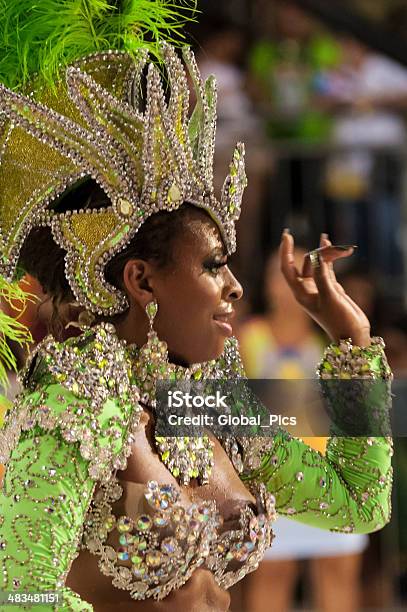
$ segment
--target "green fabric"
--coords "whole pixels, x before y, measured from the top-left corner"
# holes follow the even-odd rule
[[[102,451],[113,451],[108,461],[114,461],[124,446],[128,435],[130,413],[126,407],[130,402],[104,377],[97,380],[92,399],[78,396],[80,372],[90,370],[96,358],[86,342],[77,354],[77,364],[63,384],[54,382],[67,366],[56,357],[55,363],[45,361],[34,364],[33,374],[27,384],[32,385],[6,417],[6,434],[13,449],[8,462],[0,498],[0,591],[32,591],[57,590],[65,596],[63,606],[32,606],[36,611],[55,610],[82,612],[93,608],[64,586],[80,541],[85,517],[93,496],[95,484],[100,478],[90,473]],[[282,431],[275,436],[271,450],[264,455],[260,468],[242,476],[247,485],[262,481],[275,496],[277,511],[303,523],[336,531],[367,533],[380,528],[389,520],[392,473],[391,463],[392,443],[391,438],[329,438],[326,457]],[[95,408],[91,402],[106,388],[111,390],[101,406],[98,421],[95,420]],[[73,416],[79,437],[77,442],[68,442],[66,437],[70,430],[69,417]],[[119,351],[114,361],[115,367],[120,365],[123,380],[127,371]],[[20,428],[12,428],[21,416],[24,425],[22,433],[15,437]],[[15,606],[3,606],[1,610],[14,610]],[[83,445],[85,439],[90,440],[90,446]],[[12,580],[20,580],[16,588]]]
[[[63,605],[52,605],[18,606],[18,609],[32,609],[38,612],[53,610],[82,612],[94,610],[92,606],[84,601],[64,585],[65,579],[76,551],[85,515],[93,495],[94,483],[88,476],[87,463],[80,455],[77,444],[71,444],[63,440],[58,430],[47,433],[37,427],[30,432],[23,433],[17,447],[13,452],[5,474],[3,487],[0,493],[0,541],[5,543],[5,548],[0,550],[0,591],[16,591],[12,580],[20,580],[18,590],[23,592],[56,591],[63,597]],[[1,611],[16,610],[16,605],[2,605]]]
[[[265,483],[269,491],[273,493],[276,499],[276,509],[278,513],[306,524],[333,531],[355,533],[370,533],[384,526],[390,520],[391,506],[390,498],[392,479],[391,454],[391,440],[384,438],[339,438],[331,437],[328,441],[325,457],[298,439],[287,440],[285,435],[282,431],[276,436],[273,449],[265,455],[260,468],[246,475],[243,479],[248,483],[253,480]]]

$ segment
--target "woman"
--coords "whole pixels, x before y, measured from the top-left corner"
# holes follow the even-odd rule
[[[172,47],[163,45],[162,54],[171,92],[165,96],[157,68],[148,65],[144,100],[140,99],[147,57],[145,52],[133,54],[132,30],[123,39],[126,53],[104,51],[73,62],[64,44],[60,79],[52,86],[35,88],[31,97],[1,87],[0,104],[7,121],[0,179],[9,189],[1,192],[2,272],[12,279],[21,268],[37,278],[54,303],[54,331],[72,322],[82,327],[80,336],[60,343],[52,335],[36,349],[22,376],[24,390],[6,417],[0,440],[0,461],[7,464],[1,496],[0,546],[1,588],[25,598],[29,607],[34,592],[57,591],[64,601],[41,600],[37,610],[179,610],[228,610],[227,588],[256,568],[271,540],[275,508],[313,524],[344,531],[370,531],[382,527],[389,519],[388,497],[391,485],[390,438],[332,438],[328,459],[280,431],[271,439],[217,441],[212,434],[197,438],[163,438],[155,434],[155,382],[159,379],[240,378],[243,374],[231,323],[235,303],[243,290],[228,268],[228,254],[235,250],[235,227],[245,182],[242,145],[236,149],[220,202],[215,198],[211,184],[215,121],[213,80],[203,84],[190,51],[183,51],[199,103],[189,122],[186,72]],[[320,368],[322,377],[334,377],[349,371],[387,380],[391,378],[380,343],[370,340],[369,322],[335,282],[332,266],[313,252],[313,269],[307,265],[301,277],[293,264],[293,237],[284,232],[280,259],[287,280],[301,303],[335,341],[348,337],[361,347],[357,360],[346,342],[328,352]],[[141,23],[132,3],[105,8],[126,17],[122,24]],[[97,36],[102,8],[98,1],[92,31]],[[48,15],[42,24],[56,35],[52,21]],[[344,353],[337,367],[335,353]],[[48,76],[49,63],[39,73]],[[18,14],[19,31],[25,14]]]

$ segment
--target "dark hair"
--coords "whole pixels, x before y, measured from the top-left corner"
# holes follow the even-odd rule
[[[22,247],[19,259],[19,267],[38,280],[44,291],[52,301],[53,311],[49,328],[55,337],[60,337],[66,322],[61,313],[61,306],[75,301],[74,296],[65,275],[65,260],[66,250],[57,245],[53,238],[50,227],[37,227],[31,230]],[[176,211],[161,211],[148,218],[126,247],[109,261],[105,269],[105,278],[112,285],[123,290],[123,270],[128,259],[137,258],[153,262],[160,268],[164,268],[172,264],[173,244],[185,227],[185,222],[197,208],[189,203],[185,203]],[[111,205],[110,201],[100,186],[93,179],[86,179],[71,189],[67,190],[61,198],[55,202],[53,208],[61,213],[70,210],[101,209]],[[113,321],[123,317],[125,312],[109,319]]]

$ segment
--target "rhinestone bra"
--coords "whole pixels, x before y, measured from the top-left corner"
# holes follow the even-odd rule
[[[211,570],[218,585],[227,589],[257,567],[274,536],[270,526],[276,517],[274,497],[260,485],[257,502],[257,514],[248,504],[240,510],[239,529],[223,530],[223,518],[217,511],[216,501],[203,501],[198,504],[194,503],[187,508],[179,502],[179,490],[172,485],[160,485],[154,481],[149,481],[143,491],[148,511],[139,513],[133,518],[125,515],[116,517],[112,511],[112,504],[122,497],[123,489],[114,475],[108,483],[103,483],[94,498],[85,521],[81,547],[100,557],[98,564],[102,573],[113,578],[112,583],[117,588],[129,591],[133,599],[140,600],[152,597],[158,600],[163,599],[173,590],[181,587],[198,567]]]

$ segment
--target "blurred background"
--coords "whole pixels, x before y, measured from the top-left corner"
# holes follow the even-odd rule
[[[215,177],[220,190],[237,140],[246,142],[248,184],[238,228],[238,251],[230,263],[246,292],[239,306],[236,331],[249,378],[314,378],[316,365],[328,341],[296,304],[280,273],[276,253],[283,228],[290,227],[298,248],[298,262],[307,250],[318,246],[320,232],[326,232],[333,243],[358,245],[354,256],[337,264],[338,277],[350,295],[363,308],[371,320],[373,334],[385,337],[388,358],[396,377],[395,393],[407,370],[407,0],[201,0],[199,23],[188,28],[188,42],[194,47],[203,76],[215,74],[218,84],[218,123]],[[392,520],[383,530],[370,536],[335,534],[305,527],[281,516],[275,525],[276,538],[259,569],[232,590],[232,612],[282,612],[290,610],[322,610],[327,612],[407,609],[407,439],[395,437],[393,507]],[[37,343],[44,337],[52,308],[35,280],[27,278],[28,290],[38,295],[41,301],[29,304],[23,316]],[[324,453],[326,438],[306,438],[307,442]],[[15,378],[10,374],[10,397],[17,389]],[[19,351],[20,366],[24,363],[25,354]],[[0,405],[0,421],[5,409],[6,404]]]

